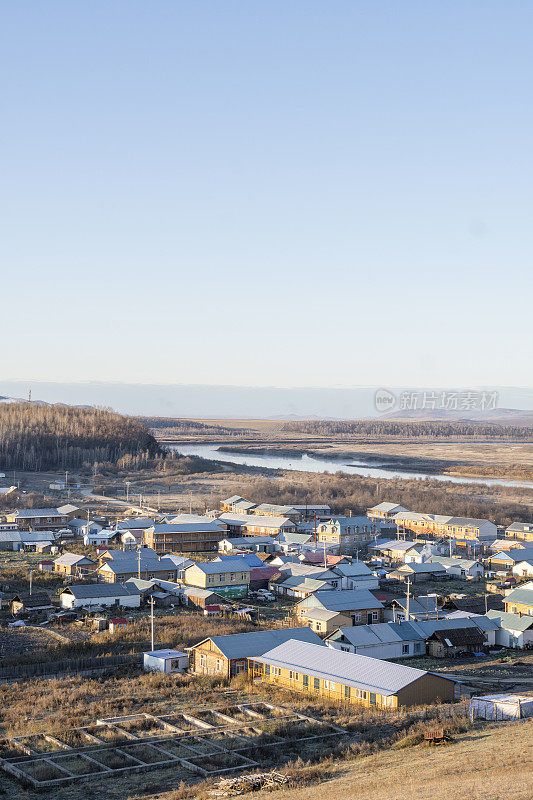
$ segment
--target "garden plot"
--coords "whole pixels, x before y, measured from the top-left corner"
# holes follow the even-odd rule
[[[101,719],[90,725],[51,736],[47,734],[37,734],[23,738],[0,741],[0,768],[20,781],[36,788],[50,788],[80,781],[169,767],[185,782],[193,782],[198,775],[209,776],[258,767],[262,761],[275,759],[289,745],[313,739],[318,743],[320,739],[345,733],[344,729],[321,722],[288,709],[263,703],[247,703],[219,708],[210,708],[159,716],[143,714]]]

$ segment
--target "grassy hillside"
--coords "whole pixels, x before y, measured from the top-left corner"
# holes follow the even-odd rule
[[[21,403],[0,405],[0,471],[11,469],[32,470],[77,468],[97,462],[116,462],[120,459],[157,455],[159,447],[147,428],[137,421],[105,409],[52,405],[52,406]]]
[[[284,800],[353,800],[449,800],[531,800],[533,767],[533,719],[518,722],[500,723],[475,728],[448,745],[434,748],[420,745],[403,749],[391,749],[349,763],[337,762],[327,768],[329,779],[304,788],[300,786],[281,792]],[[259,792],[241,796],[256,800],[271,800],[277,794]],[[161,800],[168,800],[163,794]]]

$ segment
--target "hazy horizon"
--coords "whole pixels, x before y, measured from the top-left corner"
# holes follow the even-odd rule
[[[396,403],[391,411],[400,411],[401,393],[416,393],[421,405],[423,392],[436,393],[435,404],[439,409],[440,392],[451,392],[449,387],[316,387],[258,387],[227,385],[134,384],[92,381],[67,383],[30,381],[12,382],[0,380],[0,395],[10,397],[26,399],[31,388],[32,399],[53,403],[109,406],[122,413],[142,415],[208,418],[265,418],[274,417],[363,418],[381,416],[375,405],[375,392],[385,388],[395,394]],[[496,409],[533,410],[533,388],[521,387],[472,387],[457,387],[455,392],[477,392],[479,401],[483,392],[497,392]],[[473,415],[465,410],[464,417]]]

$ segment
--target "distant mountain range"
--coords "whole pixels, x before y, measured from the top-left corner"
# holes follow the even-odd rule
[[[59,403],[84,407],[97,406],[110,407],[120,412],[137,416],[149,416],[221,419],[277,419],[281,420],[360,419],[380,418],[391,419],[463,419],[512,424],[530,424],[533,419],[533,388],[490,387],[490,391],[497,391],[499,396],[498,404],[503,406],[492,411],[455,411],[434,410],[410,411],[388,410],[386,417],[375,409],[376,387],[308,387],[300,388],[196,385],[178,384],[161,385],[94,382],[63,383],[31,381],[0,381],[1,402],[26,402],[30,388],[36,403]],[[400,387],[391,387],[396,406],[402,391],[414,391]],[[482,391],[487,387],[466,387],[465,391]],[[417,392],[422,393],[425,389],[419,388]]]

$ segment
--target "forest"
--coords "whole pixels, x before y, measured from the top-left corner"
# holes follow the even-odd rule
[[[450,438],[457,437],[467,437],[477,439],[509,439],[523,441],[533,441],[533,428],[527,427],[469,422],[418,421],[414,422],[403,422],[379,420],[321,420],[319,421],[294,421],[285,423],[281,430],[286,432],[326,436],[382,436],[406,439],[418,437]]]
[[[147,428],[138,421],[103,408],[85,408],[61,405],[44,405],[25,403],[7,403],[0,406],[0,471],[12,469],[35,470],[77,468],[91,466],[96,462],[106,462],[115,463],[121,459],[153,458],[161,452],[159,446]]]
[[[137,420],[151,429],[156,430],[159,436],[164,436],[182,434],[205,434],[228,435],[240,435],[249,431],[231,428],[216,424],[208,424],[188,419],[161,417],[136,417]]]

